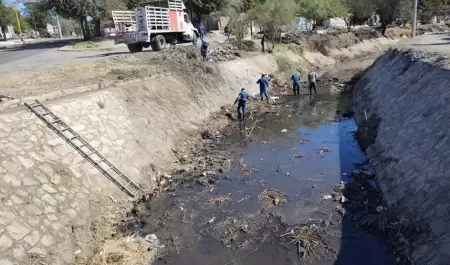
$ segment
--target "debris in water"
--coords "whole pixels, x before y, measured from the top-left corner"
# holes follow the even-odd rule
[[[293,156],[293,158],[301,158],[305,157],[305,155],[297,153],[294,153]]]
[[[287,129],[282,129],[281,132],[285,133],[286,131],[287,133]]]
[[[343,205],[346,201],[347,203],[347,201],[346,197],[342,195],[340,199],[340,201]]]
[[[322,153],[320,154],[330,152],[328,148],[321,148],[320,150],[319,148],[319,153]]]
[[[288,232],[280,236],[283,237],[288,237],[291,241],[289,242],[297,245],[297,250],[299,257],[303,259],[312,255],[315,254],[315,251],[320,248],[324,248],[328,251],[331,251],[335,256],[337,253],[337,251],[330,247],[327,241],[324,236],[324,233],[330,222],[320,221],[313,221],[311,220],[308,224],[304,224],[293,228]]]
[[[288,172],[287,171],[286,176],[290,176],[288,177],[292,176],[292,174]]]
[[[248,167],[247,165],[243,164],[242,165],[241,163],[240,168],[241,171],[246,173],[249,174],[256,172],[257,172],[257,169],[255,168]]]
[[[377,206],[376,208],[376,212],[380,213],[384,211],[384,207],[380,205],[381,206]]]
[[[328,194],[324,195],[321,196],[322,201],[324,201],[329,200],[333,198],[332,195]]]
[[[260,194],[259,199],[261,200],[272,201],[272,203],[276,206],[282,205],[286,203],[287,201],[284,195],[281,191],[275,189],[269,188],[267,188]]]
[[[346,213],[346,212],[345,208],[340,205],[338,205],[335,209],[335,211],[341,214],[341,215],[345,215]]]
[[[212,217],[207,223],[213,223],[216,219],[216,217]]]
[[[229,196],[219,196],[221,197],[212,198],[208,200],[209,204],[215,204],[219,205],[231,199],[230,198]]]
[[[342,173],[342,176],[347,176],[347,173]]]
[[[154,234],[149,234],[145,236],[144,239],[148,242],[155,245],[159,245],[159,241],[156,235]]]

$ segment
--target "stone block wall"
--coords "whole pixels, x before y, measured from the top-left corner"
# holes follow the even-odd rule
[[[399,48],[390,51],[376,62],[356,85],[354,92],[354,104],[357,123],[361,130],[369,162],[374,166],[380,186],[388,203],[396,206],[401,213],[429,227],[429,242],[420,245],[410,242],[413,247],[413,260],[416,264],[439,265],[449,264],[450,258],[450,191],[450,84],[450,71],[446,59],[438,55],[425,54],[412,50]]]

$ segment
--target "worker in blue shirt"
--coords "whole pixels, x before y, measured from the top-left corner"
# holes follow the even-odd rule
[[[209,44],[205,41],[202,41],[201,50],[201,56],[202,56],[205,61],[207,57],[208,48]]]
[[[249,98],[249,95],[245,88],[242,88],[241,91],[235,101],[234,104],[238,103],[237,111],[238,113],[238,119],[241,120],[245,120],[246,104]],[[242,116],[241,113],[241,109],[242,111]]]
[[[295,95],[299,96],[300,90],[300,85],[302,82],[301,78],[300,73],[294,73],[291,77],[291,79],[293,83],[293,89],[294,95]]]
[[[204,39],[205,33],[205,28],[203,22],[204,21],[200,21],[198,25],[198,29],[200,37],[200,39],[203,43]]]
[[[257,84],[259,84],[260,88],[260,94],[261,100],[264,100],[264,95],[266,98],[267,102],[269,102],[268,94],[269,82],[265,74],[262,74],[261,78],[259,80],[258,78]]]

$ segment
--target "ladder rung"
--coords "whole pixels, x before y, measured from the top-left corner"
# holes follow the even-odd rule
[[[31,108],[35,108],[43,105],[39,103],[39,104],[34,105],[30,105]]]
[[[47,112],[39,115],[43,116],[50,115],[52,113],[49,112]]]
[[[53,124],[60,122],[60,120],[58,119],[53,121],[50,123]]]
[[[71,129],[69,128],[65,128],[59,131],[60,132],[64,132]]]
[[[76,135],[75,137],[71,138],[70,137],[70,141],[71,141],[78,138]]]
[[[98,161],[95,161],[96,164],[99,164],[105,161],[107,159],[102,159]]]

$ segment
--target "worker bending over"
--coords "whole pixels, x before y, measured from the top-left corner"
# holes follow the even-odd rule
[[[206,60],[207,56],[208,48],[209,44],[205,41],[203,41],[201,47],[201,55],[204,60]]]
[[[234,104],[238,103],[237,111],[238,113],[238,119],[241,120],[245,120],[246,104],[249,98],[249,95],[245,88],[242,88],[241,91],[238,96],[234,103]],[[241,116],[241,112],[242,110],[242,114]]]

